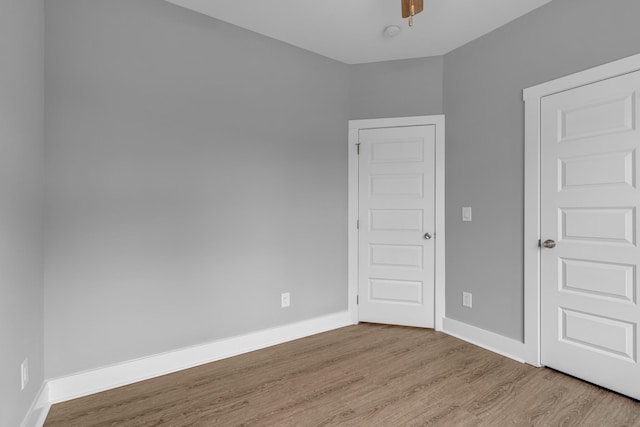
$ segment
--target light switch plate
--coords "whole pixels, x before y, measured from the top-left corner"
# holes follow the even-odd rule
[[[462,210],[462,220],[466,222],[471,222],[472,220],[472,208],[470,207],[463,207]]]
[[[21,390],[24,390],[29,381],[29,375],[28,358],[25,358],[20,367],[21,379]]]

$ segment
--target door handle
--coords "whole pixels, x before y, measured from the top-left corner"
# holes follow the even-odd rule
[[[431,234],[427,232],[427,233],[424,234],[424,239],[429,240],[433,237],[432,236]]]
[[[543,242],[543,247],[551,249],[556,247],[556,243],[554,240],[550,239],[547,240]]]

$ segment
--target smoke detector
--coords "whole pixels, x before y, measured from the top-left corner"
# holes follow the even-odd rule
[[[399,26],[395,25],[390,25],[383,29],[383,35],[388,38],[392,38],[396,36],[401,32],[401,28]]]

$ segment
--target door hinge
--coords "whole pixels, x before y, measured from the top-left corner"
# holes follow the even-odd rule
[[[538,241],[538,247],[541,248],[542,247],[542,243],[540,238]]]
[[[360,153],[360,143],[357,143],[356,145],[357,155],[361,154]]]
[[[359,218],[357,221],[357,229],[359,229]]]
[[[356,298],[356,303],[358,306],[359,302],[359,295],[357,295]]]

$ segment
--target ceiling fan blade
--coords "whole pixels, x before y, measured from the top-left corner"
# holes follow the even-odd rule
[[[408,18],[411,14],[411,0],[401,0],[402,6],[402,17],[404,18]],[[414,14],[418,14],[424,10],[424,1],[422,0],[413,0],[414,6]]]

